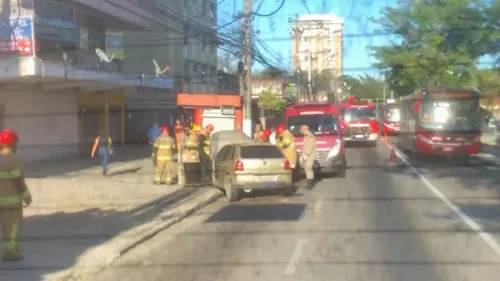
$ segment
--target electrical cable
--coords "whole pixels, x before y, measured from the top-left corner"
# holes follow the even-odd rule
[[[272,16],[276,14],[284,7],[285,1],[286,0],[282,0],[281,4],[280,4],[276,10],[270,13],[266,14],[261,14],[257,12],[252,12],[252,16],[253,15],[261,17],[268,17]]]

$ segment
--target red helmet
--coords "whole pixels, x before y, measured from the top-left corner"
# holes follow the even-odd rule
[[[285,127],[284,125],[278,125],[276,128],[276,132],[277,134],[281,134],[283,131],[284,133]]]
[[[4,130],[5,131],[0,132],[0,144],[2,144],[4,146],[9,146],[13,145],[17,143],[19,139],[18,134],[12,130],[8,129]]]
[[[168,132],[168,128],[169,130],[168,126],[165,126],[165,125],[161,127],[161,132],[163,133]]]
[[[264,129],[263,131],[263,135],[264,135],[266,139],[270,137],[271,133],[272,132],[268,129]]]
[[[206,126],[206,129],[210,130],[208,131],[213,131],[214,129],[214,125],[210,124]]]

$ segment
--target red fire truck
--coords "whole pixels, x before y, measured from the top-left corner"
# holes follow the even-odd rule
[[[300,125],[308,125],[311,131],[316,136],[317,154],[316,168],[321,169],[321,172],[327,174],[334,173],[341,177],[345,177],[346,167],[346,160],[344,148],[344,143],[342,139],[339,121],[340,112],[337,105],[329,103],[305,103],[301,104],[295,104],[286,108],[285,113],[285,127],[294,135],[298,153],[302,152],[303,137],[300,131]]]
[[[401,105],[394,103],[388,103],[381,106],[380,111],[380,124],[379,126],[381,130],[381,134],[394,135],[399,135],[400,129],[400,121]]]
[[[363,101],[356,101],[353,97],[349,97],[346,101],[341,104],[343,135],[344,139],[347,143],[352,142],[360,142],[369,143],[375,146],[378,144],[379,134],[379,127],[376,115],[376,104]]]
[[[410,95],[404,97],[401,102],[401,120],[400,145],[403,149],[416,155],[438,155],[463,156],[466,160],[468,156],[480,153],[480,134],[481,126],[479,93],[471,90],[446,88],[438,89],[420,89]]]

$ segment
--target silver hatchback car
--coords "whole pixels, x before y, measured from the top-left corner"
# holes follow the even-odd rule
[[[215,186],[225,190],[228,201],[235,201],[240,198],[243,190],[248,191],[256,189],[270,189],[283,190],[284,193],[289,194],[295,193],[297,189],[294,185],[292,179],[292,171],[290,163],[285,158],[281,151],[275,146],[270,144],[252,143],[241,143],[237,144],[229,144],[223,147],[217,154],[214,160],[213,183]]]

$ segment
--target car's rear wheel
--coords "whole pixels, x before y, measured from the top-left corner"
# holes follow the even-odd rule
[[[238,201],[240,197],[240,193],[239,189],[235,188],[232,184],[232,182],[230,178],[226,176],[224,182],[224,188],[226,195],[226,196],[230,202]]]

